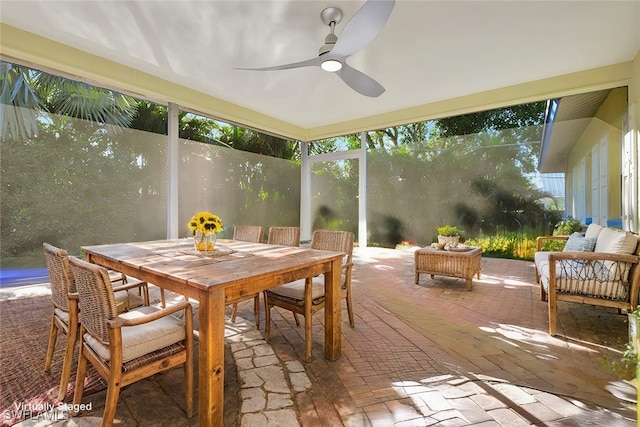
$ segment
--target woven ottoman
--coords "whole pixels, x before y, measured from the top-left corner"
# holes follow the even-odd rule
[[[482,249],[478,247],[471,247],[467,250],[440,250],[430,247],[426,247],[415,251],[415,283],[419,284],[419,277],[421,273],[425,273],[430,274],[432,279],[436,275],[462,278],[466,280],[466,287],[468,291],[472,291],[473,281],[473,276],[477,274],[480,279],[481,261]]]

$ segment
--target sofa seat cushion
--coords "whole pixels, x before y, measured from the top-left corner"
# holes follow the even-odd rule
[[[548,291],[549,277],[549,256],[551,252],[545,251],[541,251],[534,254],[534,263],[538,272],[540,279],[540,283],[546,291]]]
[[[561,260],[556,262],[556,292],[580,295],[615,300],[627,300],[629,295],[629,283],[620,278],[622,274],[614,274],[615,278],[611,278],[610,267],[603,261]],[[535,257],[535,264],[540,276],[540,282],[547,294],[549,289],[549,255],[554,252],[536,252]],[[625,263],[614,263],[616,272],[618,264],[627,264]]]

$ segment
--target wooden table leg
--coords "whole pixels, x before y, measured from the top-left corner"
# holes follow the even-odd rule
[[[340,281],[341,277],[341,260],[339,258],[332,260],[332,272],[324,274],[325,282],[325,335],[324,348],[325,358],[332,361],[337,360],[341,354],[341,285]]]
[[[210,292],[201,292],[199,300],[199,381],[199,426],[223,426],[224,380],[224,345],[225,317],[224,290],[214,290]]]

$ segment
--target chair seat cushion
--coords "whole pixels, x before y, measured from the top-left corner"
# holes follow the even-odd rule
[[[302,307],[304,304],[305,278],[300,280],[279,286],[268,291],[269,297],[285,301]],[[324,280],[323,275],[312,279],[312,296],[313,304],[320,304],[324,299]]]
[[[162,349],[185,339],[185,333],[184,322],[172,315],[167,316],[151,322],[136,326],[122,328],[123,362],[129,361],[149,353]],[[108,345],[103,344],[89,334],[84,335],[85,340],[89,345],[100,357],[106,361],[110,360],[110,354]],[[121,318],[134,319],[159,310],[157,307],[144,306],[119,315]]]
[[[69,323],[69,312],[63,310],[56,307],[55,309],[54,307],[54,312],[55,316],[59,318],[61,320],[66,324],[68,325]]]
[[[110,280],[111,280],[112,284],[119,285],[123,285],[126,281],[126,276],[122,273],[113,270],[109,270],[108,272]]]
[[[142,296],[136,295],[128,291],[119,291],[114,293],[114,295],[118,313],[123,313],[121,312],[127,311],[133,308],[140,307],[144,305],[144,300]]]

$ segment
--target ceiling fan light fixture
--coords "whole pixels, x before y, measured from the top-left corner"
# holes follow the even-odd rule
[[[338,71],[342,68],[342,64],[339,60],[335,59],[327,59],[321,63],[321,68],[326,71],[330,72],[334,72]]]

